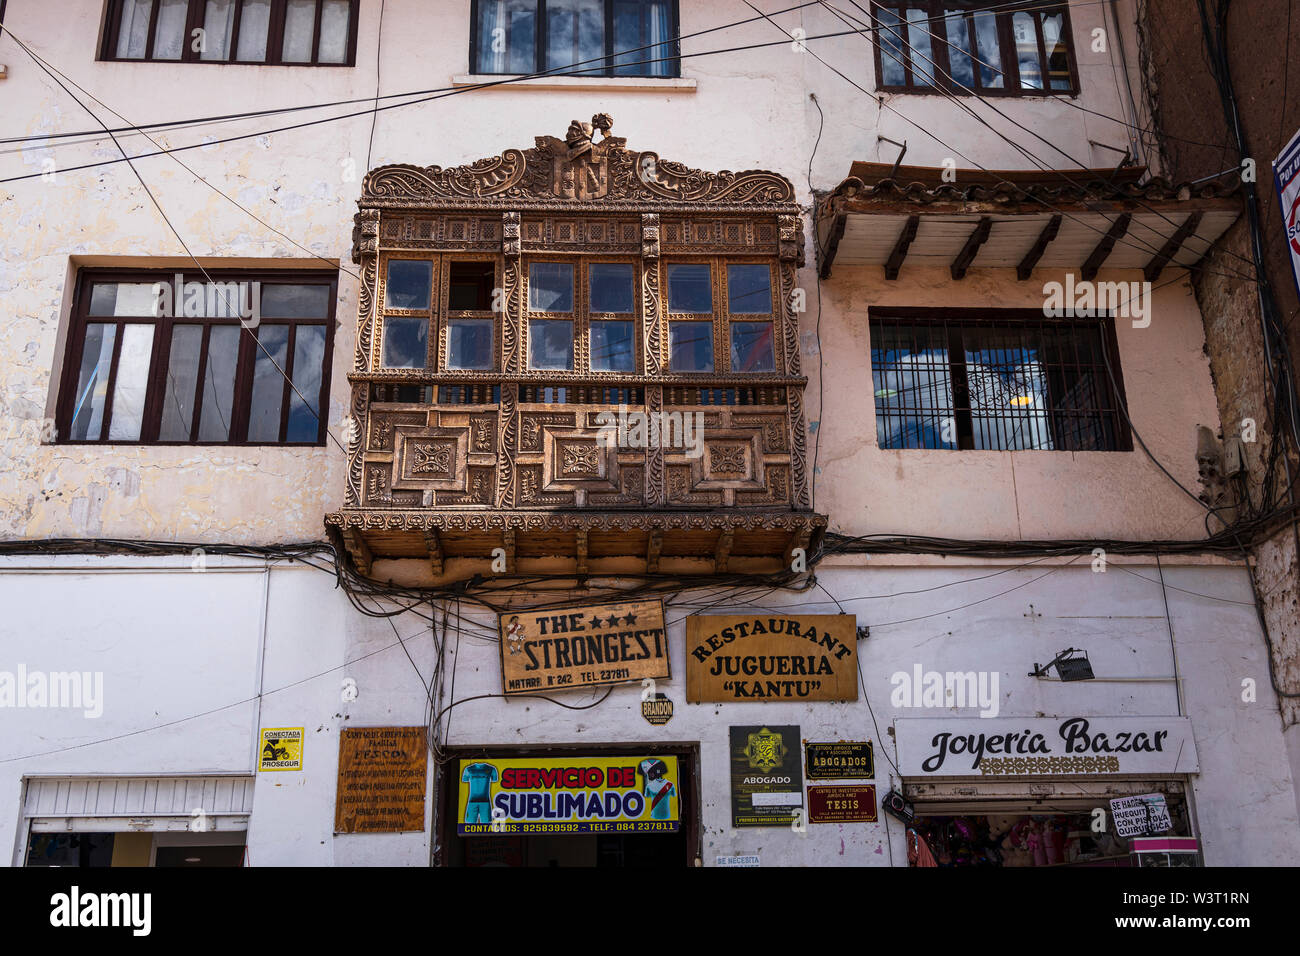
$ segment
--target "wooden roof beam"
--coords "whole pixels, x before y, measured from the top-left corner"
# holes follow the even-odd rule
[[[1198,210],[1190,213],[1183,223],[1164,244],[1159,251],[1147,264],[1144,268],[1144,276],[1147,282],[1154,282],[1159,276],[1164,267],[1173,259],[1187,239],[1194,234],[1202,219],[1203,213]]]
[[[1033,270],[1045,252],[1048,245],[1057,237],[1063,218],[1061,214],[1053,214],[1040,232],[1033,246],[1019,263],[1017,267],[1017,278],[1021,281],[1028,280]]]
[[[911,215],[907,220],[885,266],[885,279],[890,280],[896,280],[909,248],[916,235],[920,220],[920,215]]]
[[[838,246],[846,229],[847,214],[840,210],[834,217],[824,246],[819,242],[819,251],[821,260],[819,264],[819,278],[824,279],[830,278],[832,265],[838,250]]]
[[[1133,214],[1125,212],[1116,218],[1110,228],[1097,244],[1081,268],[1081,276],[1084,281],[1090,282],[1094,279],[1115,245],[1127,233]]]
[[[991,218],[986,216],[981,218],[975,228],[971,233],[959,254],[950,265],[950,273],[954,280],[962,280],[982,245],[989,237],[991,230]]]

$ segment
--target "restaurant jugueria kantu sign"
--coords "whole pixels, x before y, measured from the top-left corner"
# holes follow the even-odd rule
[[[699,615],[686,618],[687,702],[727,702],[745,700],[851,701],[857,699],[856,618],[851,615],[762,616],[758,615]]]
[[[671,676],[661,600],[647,600],[534,611],[507,612],[499,617],[504,690],[506,694],[527,694],[579,687],[639,681],[646,678],[665,679]]]
[[[561,758],[483,758],[459,760],[458,833],[463,836],[490,836],[498,834],[554,834],[674,832],[679,829],[681,788],[677,757],[673,756],[592,757],[578,754]]]

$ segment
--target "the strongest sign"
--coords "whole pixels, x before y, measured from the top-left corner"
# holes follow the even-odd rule
[[[658,599],[535,611],[508,612],[499,617],[504,693],[525,694],[670,677],[670,669],[662,603]]]
[[[850,615],[759,616],[755,615],[704,615],[687,617],[687,702],[727,702],[745,700],[849,701],[857,699],[856,619]]]

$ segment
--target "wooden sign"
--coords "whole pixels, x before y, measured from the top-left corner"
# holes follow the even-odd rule
[[[877,805],[874,785],[858,786],[809,786],[808,791],[808,821],[813,824],[838,823],[877,822]]]
[[[746,700],[848,701],[857,699],[856,618],[851,615],[760,616],[756,615],[702,615],[687,617],[687,702],[728,702]]]
[[[671,677],[662,603],[658,599],[534,611],[507,612],[499,618],[504,693],[508,695],[542,692]]]
[[[334,829],[336,833],[366,833],[423,831],[427,769],[426,727],[344,728],[341,734]]]

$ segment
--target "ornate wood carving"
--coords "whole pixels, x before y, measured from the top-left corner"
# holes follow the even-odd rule
[[[739,209],[754,208],[786,211],[796,198],[790,181],[775,173],[763,170],[706,172],[660,158],[656,152],[627,150],[625,138],[610,135],[612,120],[608,114],[596,114],[590,124],[574,120],[563,138],[538,136],[532,149],[508,149],[498,156],[447,169],[437,166],[389,165],[369,171],[362,185],[362,205],[484,206],[491,200],[515,202],[518,209],[581,204],[600,200],[604,206],[697,206],[702,204]]]

